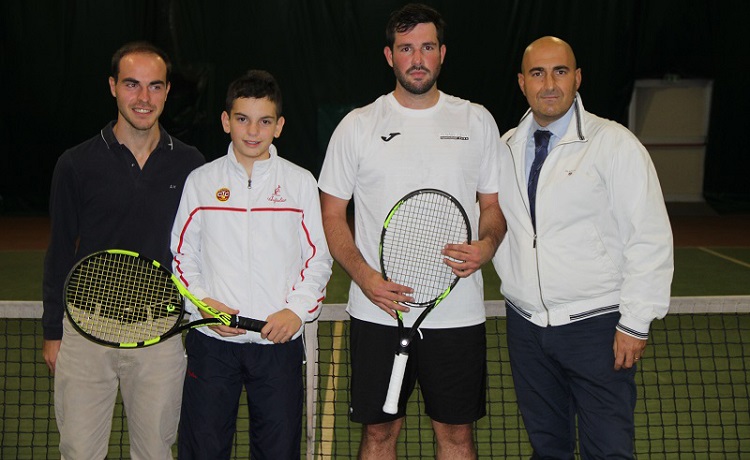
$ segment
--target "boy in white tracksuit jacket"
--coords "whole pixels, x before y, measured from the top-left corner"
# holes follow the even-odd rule
[[[198,298],[220,298],[221,302],[238,310],[241,316],[265,320],[270,315],[284,308],[290,309],[305,323],[318,318],[331,270],[331,261],[320,223],[319,200],[314,177],[306,170],[278,156],[274,146],[270,146],[270,158],[255,164],[251,183],[229,146],[228,154],[209,163],[189,177],[175,225],[175,273]],[[256,332],[224,337],[209,328],[199,330],[209,336],[235,342],[273,343]],[[192,321],[201,318],[200,310],[188,303]],[[300,329],[294,331],[293,338],[300,337]]]
[[[174,225],[172,239],[175,273],[195,295],[216,309],[269,322],[260,333],[220,326],[189,331],[186,340],[188,360],[178,441],[179,458],[229,458],[242,385],[246,386],[251,420],[251,457],[256,458],[300,459],[300,449],[303,392],[302,367],[304,350],[301,337],[304,323],[315,320],[320,312],[333,263],[324,236],[316,181],[310,172],[278,156],[271,142],[280,135],[285,120],[281,115],[281,94],[273,77],[264,71],[251,71],[230,85],[222,124],[232,140],[226,155],[196,170],[188,177]],[[199,310],[188,304],[192,319],[201,319]]]

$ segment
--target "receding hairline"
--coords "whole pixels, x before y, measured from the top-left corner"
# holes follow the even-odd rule
[[[119,48],[113,55],[111,61],[111,77],[118,82],[119,76],[120,65],[123,59],[133,54],[154,55],[159,58],[166,65],[166,81],[169,83],[172,71],[172,64],[168,54],[158,47],[147,41],[135,41],[127,43]]]
[[[524,74],[524,63],[529,53],[534,50],[535,47],[542,46],[548,46],[552,45],[561,47],[572,57],[573,63],[573,70],[577,68],[577,63],[574,51],[570,45],[565,41],[557,37],[551,36],[545,36],[537,39],[528,45],[524,51],[522,58],[520,71]]]

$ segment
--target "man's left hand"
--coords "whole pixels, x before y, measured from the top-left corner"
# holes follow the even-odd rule
[[[618,330],[615,334],[615,338],[613,348],[615,360],[614,365],[614,370],[629,369],[640,360],[647,345],[647,341],[635,338]]]

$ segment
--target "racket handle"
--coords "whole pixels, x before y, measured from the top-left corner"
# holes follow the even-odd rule
[[[261,332],[262,328],[268,323],[265,321],[259,320],[238,316],[233,316],[233,324],[229,325],[232,327],[243,329],[256,332]]]
[[[398,353],[395,356],[388,390],[383,408],[383,412],[390,414],[396,414],[398,411],[398,405],[409,354],[403,353]]]

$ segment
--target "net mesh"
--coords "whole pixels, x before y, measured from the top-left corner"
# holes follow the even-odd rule
[[[750,296],[705,298],[674,298],[669,316],[653,323],[648,346],[637,373],[638,399],[636,410],[636,457],[644,459],[750,458]],[[0,321],[0,414],[0,458],[27,459],[59,458],[59,443],[53,405],[53,380],[40,356],[42,338],[40,306],[34,303],[4,304]],[[327,305],[319,322],[307,326],[307,392],[302,453],[309,458],[333,459],[356,458],[361,427],[348,421],[349,352],[347,347],[349,324],[342,305]],[[476,424],[475,436],[480,458],[529,458],[531,451],[515,401],[506,344],[504,310],[500,302],[488,302],[488,415]],[[434,439],[428,418],[420,413],[423,407],[418,389],[412,396],[398,446],[399,458],[434,458]],[[127,424],[119,398],[115,411],[108,458],[129,458]],[[248,412],[242,403],[232,458],[249,458]]]

